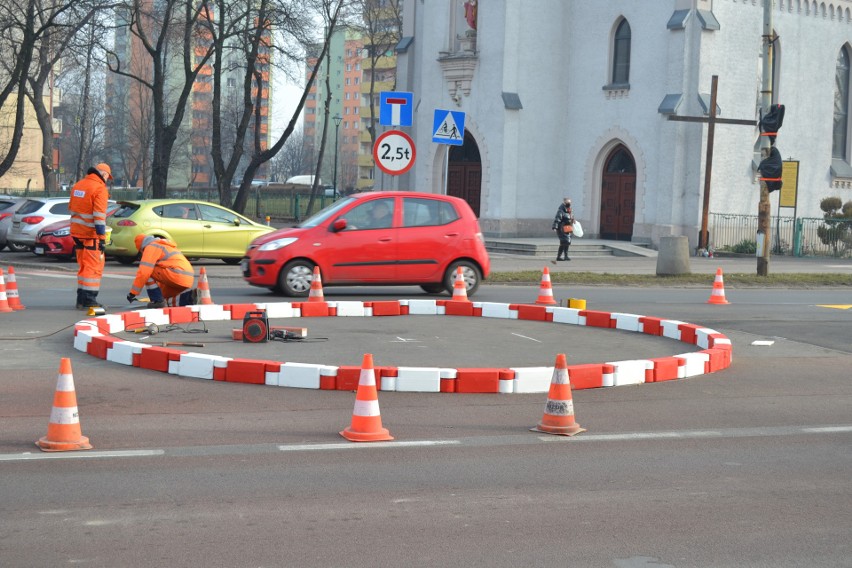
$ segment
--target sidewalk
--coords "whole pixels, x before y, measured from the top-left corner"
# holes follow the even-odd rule
[[[550,272],[582,272],[624,274],[656,274],[656,251],[650,251],[654,256],[592,256],[572,255],[572,260],[553,264],[550,257],[490,253],[492,272],[538,271],[547,266]],[[799,258],[784,256],[773,256],[769,263],[769,273],[835,273],[852,275],[852,260],[826,257],[813,257]],[[714,258],[690,257],[691,272],[699,274],[715,274],[717,268],[722,268],[725,274],[739,273],[756,275],[757,257],[729,257],[719,256]],[[77,273],[76,263],[60,263],[36,257],[27,253],[11,253],[7,251],[0,253],[0,266],[5,270],[8,265],[14,265],[16,270],[25,267],[32,269],[47,269],[72,273]],[[235,269],[218,261],[196,263],[206,265],[210,277],[232,276]],[[107,272],[133,272],[136,267],[129,268],[108,260],[106,267]]]
[[[491,272],[541,271],[544,266],[548,267],[550,272],[582,272],[624,274],[656,274],[657,252],[627,243],[589,239],[576,239],[571,249],[571,261],[551,263],[555,255],[542,255],[541,251],[554,244],[554,239],[498,239],[504,241],[517,242],[536,247],[540,253],[535,256],[490,252]],[[852,259],[840,259],[828,257],[795,257],[778,255],[770,257],[768,274],[779,273],[836,273],[852,275]],[[757,274],[757,256],[722,256],[711,258],[690,257],[690,268],[693,273],[704,274],[714,274],[719,267],[726,273]],[[579,246],[581,242],[586,245],[607,244],[636,254],[629,256],[604,256],[584,255]]]

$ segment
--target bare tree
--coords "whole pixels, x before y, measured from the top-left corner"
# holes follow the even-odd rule
[[[237,195],[234,200],[233,208],[238,211],[244,210],[252,180],[261,165],[272,159],[282,148],[293,131],[318,71],[319,67],[329,48],[329,41],[337,25],[343,9],[348,4],[347,0],[312,0],[319,5],[322,11],[325,27],[324,40],[315,64],[310,74],[301,98],[287,126],[277,141],[269,148],[264,149],[259,128],[255,128],[254,137],[250,154]],[[254,118],[257,125],[261,123],[261,109],[257,106],[254,111]],[[319,162],[323,159],[320,153]]]
[[[0,60],[4,68],[0,76],[0,112],[10,112],[14,93],[14,124],[8,148],[4,148],[5,154],[0,161],[0,177],[12,167],[20,148],[24,125],[24,114],[28,79],[33,60],[36,55],[36,47],[45,35],[59,25],[62,17],[74,4],[74,0],[48,2],[46,5],[38,0],[27,0],[23,2],[0,2],[0,46],[4,55]]]
[[[292,133],[276,156],[270,160],[270,169],[272,178],[276,181],[284,183],[288,178],[296,175],[300,175],[307,171],[313,163],[313,154],[304,146],[304,136],[302,130],[297,130]]]
[[[363,26],[360,30],[364,37],[365,47],[370,65],[370,77],[369,100],[370,108],[374,110],[375,88],[377,80],[377,68],[381,59],[386,56],[400,41],[402,26],[402,0],[358,0],[361,9]],[[376,135],[376,121],[371,111],[371,119],[367,127],[370,136],[371,146],[375,143]],[[391,90],[395,89],[396,79],[394,71],[393,76],[394,86]]]
[[[220,201],[242,211],[245,203],[232,202],[231,187],[238,168],[244,163],[248,136],[253,133],[258,140],[268,127],[268,107],[263,104],[268,98],[273,29],[278,33],[279,41],[283,43],[285,34],[302,37],[310,22],[299,1],[275,0],[216,0],[216,18],[208,17],[209,30],[215,50],[213,58],[212,135],[211,153],[215,178]],[[238,81],[241,88],[236,91]]]
[[[73,9],[69,10],[57,21],[58,25],[47,27],[40,40],[34,47],[35,55],[32,67],[27,76],[28,82],[27,95],[35,111],[42,137],[42,154],[40,162],[45,188],[48,192],[57,188],[55,171],[53,165],[53,136],[52,109],[45,104],[45,89],[49,89],[52,95],[53,85],[47,83],[53,80],[55,67],[61,58],[65,56],[81,29],[86,28],[83,42],[87,57],[85,80],[84,101],[90,101],[90,92],[91,62],[96,28],[93,20],[97,12],[94,7],[84,7],[82,3],[77,3],[76,8],[84,8],[83,12]],[[81,119],[83,132],[90,131],[89,105],[85,105]],[[50,13],[38,12],[34,15],[38,19],[50,18]],[[81,167],[78,160],[76,176],[81,177]],[[79,153],[81,158],[87,153],[84,145]],[[88,137],[82,136],[81,143],[85,142]],[[52,100],[48,104],[52,106]]]
[[[151,185],[153,198],[165,198],[172,154],[196,78],[214,53],[206,27],[199,22],[202,16],[209,13],[209,0],[133,0],[124,7],[128,12],[128,29],[150,59],[152,72],[150,76],[136,74],[124,65],[121,57],[114,52],[109,53],[107,59],[110,70],[116,74],[130,78],[147,87],[152,92],[153,120],[153,155],[151,167]],[[167,97],[167,85],[175,85],[175,97]]]

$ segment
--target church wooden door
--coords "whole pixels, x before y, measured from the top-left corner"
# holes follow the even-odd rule
[[[600,238],[605,239],[631,241],[635,214],[635,189],[636,181],[635,164],[629,152],[624,146],[618,146],[610,155],[606,163],[602,177],[600,221]]]

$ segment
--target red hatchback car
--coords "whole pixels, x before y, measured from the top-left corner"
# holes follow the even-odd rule
[[[33,253],[37,255],[53,256],[65,260],[72,260],[76,258],[73,239],[70,234],[70,228],[71,224],[70,219],[58,221],[45,226],[37,234],[33,249]],[[110,202],[107,209],[107,216],[112,215],[118,208],[118,204],[114,202]]]
[[[323,286],[360,285],[418,285],[429,293],[452,292],[454,278],[458,267],[462,267],[468,295],[472,295],[490,272],[490,262],[478,221],[469,205],[463,199],[442,195],[400,191],[353,194],[338,201],[293,228],[281,229],[254,239],[240,264],[245,280],[255,286],[266,287],[289,296],[303,297],[309,294],[314,266],[319,266]]]

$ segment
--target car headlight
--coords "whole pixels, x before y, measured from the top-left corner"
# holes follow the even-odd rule
[[[291,238],[285,238],[273,240],[263,244],[258,247],[258,251],[273,251],[287,246],[297,241],[297,238],[289,237]]]
[[[53,232],[54,236],[67,236],[71,234],[70,231],[70,226],[69,228],[61,229],[57,231]]]

